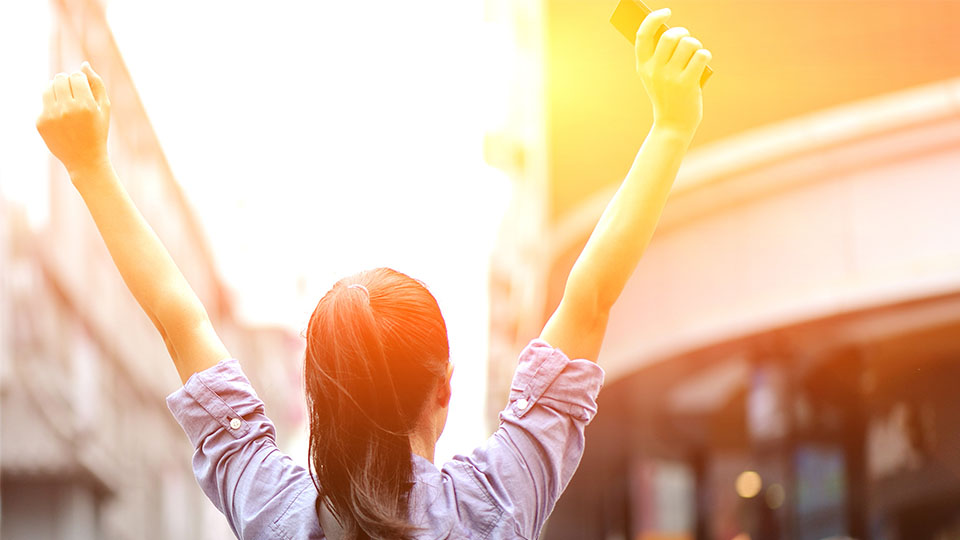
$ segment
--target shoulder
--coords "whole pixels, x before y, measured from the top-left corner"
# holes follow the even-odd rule
[[[507,404],[499,416],[500,424],[495,433],[468,455],[457,456],[442,467],[444,477],[454,488],[459,514],[475,519],[473,530],[488,533],[498,531],[489,537],[536,538],[544,521],[578,465],[584,446],[584,428],[597,413],[597,396],[602,386],[604,371],[592,361],[580,359],[572,360],[563,352],[541,339],[534,339],[520,353]]]
[[[288,540],[311,539],[321,539],[325,537],[320,526],[316,510],[317,491],[315,487],[312,482],[302,482],[297,486],[296,493],[286,504],[284,511],[271,521],[268,527],[272,537]]]
[[[316,489],[309,472],[277,447],[275,427],[265,413],[264,406],[236,359],[228,359],[192,375],[182,387],[167,398],[168,406],[194,446],[193,469],[200,488],[224,515],[238,537],[253,538],[323,538],[315,511]]]
[[[499,538],[519,538],[514,520],[484,487],[482,479],[476,478],[476,472],[456,460],[445,463],[441,469],[420,456],[414,456],[415,483],[411,497],[411,518],[414,524],[423,528],[423,533],[417,538],[428,539],[460,539],[481,540]]]

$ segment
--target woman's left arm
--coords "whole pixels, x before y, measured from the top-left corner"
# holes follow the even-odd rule
[[[80,72],[57,74],[43,94],[43,111],[37,120],[37,128],[51,152],[64,164],[73,184],[82,196],[115,264],[128,288],[161,335],[182,380],[186,382],[192,374],[210,367],[231,356],[215,331],[204,307],[158,237],[136,207],[121,183],[108,157],[106,144],[110,118],[110,103],[102,80],[85,61]]]
[[[711,53],[683,27],[673,27],[657,38],[657,30],[670,15],[669,9],[661,9],[647,15],[637,32],[635,46],[636,68],[653,104],[654,122],[625,179],[605,210],[569,274],[560,304],[545,326],[540,337],[572,358],[597,360],[611,310],[650,242],[682,160],[702,119],[702,91],[700,82]]]

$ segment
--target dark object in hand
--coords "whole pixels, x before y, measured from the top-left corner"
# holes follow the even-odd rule
[[[643,20],[652,10],[640,0],[620,0],[610,19],[611,24],[632,44],[635,43],[637,32]],[[701,88],[713,73],[713,70],[708,66],[706,66],[700,81]],[[669,27],[662,23],[656,34],[656,38],[658,41],[660,37]]]

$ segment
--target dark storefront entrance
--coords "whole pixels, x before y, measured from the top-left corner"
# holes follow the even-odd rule
[[[607,385],[600,396],[601,413],[587,431],[587,449],[580,469],[558,506],[544,536],[548,539],[754,540],[851,538],[881,540],[938,540],[960,538],[960,370],[960,295],[949,295],[865,310],[743,338],[670,359]]]

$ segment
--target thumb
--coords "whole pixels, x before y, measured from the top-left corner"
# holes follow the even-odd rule
[[[84,61],[81,66],[81,70],[85,73],[89,82],[94,98],[101,107],[109,106],[109,101],[107,97],[105,86],[100,76],[95,72],[87,61]]]

